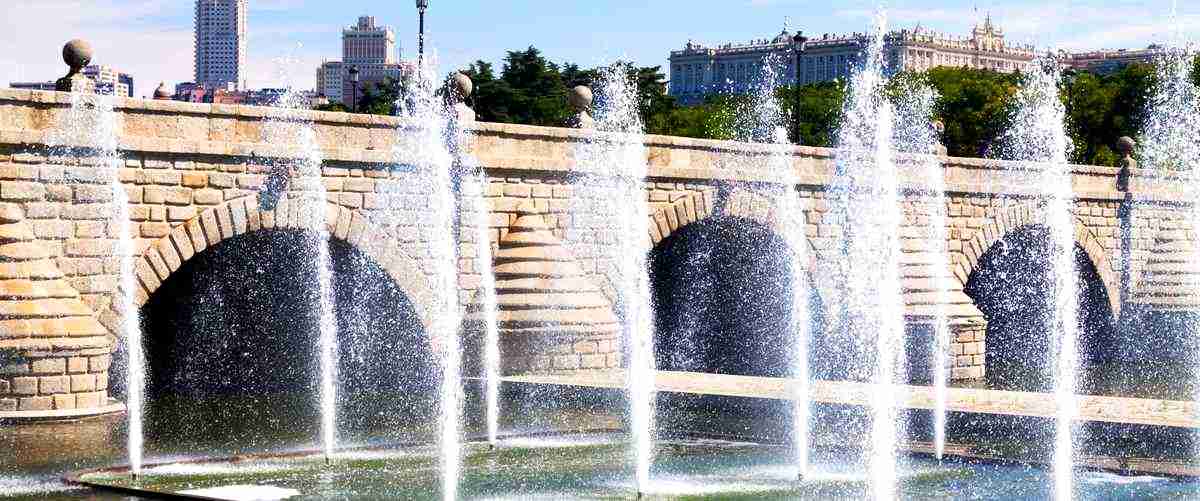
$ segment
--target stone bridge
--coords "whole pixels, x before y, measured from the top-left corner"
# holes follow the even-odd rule
[[[271,159],[295,156],[295,146],[267,140],[263,124],[285,116],[270,108],[116,99],[116,133],[122,158],[118,175],[127,192],[137,255],[138,300],[141,305],[186,261],[229,238],[270,228],[309,228],[306,222],[324,210],[332,238],[343,240],[373,258],[411,299],[423,323],[430,324],[430,311],[428,198],[407,169],[396,169],[393,148],[401,124],[394,118],[302,111],[313,122],[324,163],[321,178],[328,199],[307,198],[317,179],[289,178],[278,204],[263,204],[262,195],[278,185]],[[70,94],[0,89],[0,414],[75,412],[108,404],[111,357],[122,341],[114,306],[120,263],[107,172],[96,157],[63,154],[53,147],[70,105]],[[505,368],[510,373],[618,367],[623,359],[612,305],[617,303],[603,247],[615,237],[571,218],[577,201],[571,183],[584,130],[483,123],[471,125],[463,148],[487,171],[487,186],[464,193],[486,197],[506,332],[515,336],[522,318],[559,318],[572,325],[548,343],[505,341]],[[910,324],[929,323],[936,305],[938,276],[948,278],[947,310],[953,322],[953,377],[959,379],[979,378],[984,374],[986,318],[963,290],[983,255],[1005,236],[1043,220],[1037,188],[1018,166],[976,159],[945,158],[949,269],[935,269],[929,252],[931,200],[913,174],[904,175],[903,285]],[[808,268],[819,292],[840,227],[825,220],[828,207],[825,191],[833,172],[831,149],[790,147],[791,178],[767,169],[773,149],[744,143],[647,136],[647,196],[651,207],[648,245],[657,246],[684,227],[712,217],[744,218],[772,228],[785,219],[761,192],[792,178],[808,240]],[[1098,273],[1114,315],[1133,306],[1155,310],[1189,309],[1196,301],[1177,287],[1189,273],[1194,239],[1182,181],[1134,169],[1126,190],[1118,190],[1118,168],[1075,166],[1075,238]],[[471,304],[480,281],[473,262],[475,239],[465,233],[460,249],[460,303]]]

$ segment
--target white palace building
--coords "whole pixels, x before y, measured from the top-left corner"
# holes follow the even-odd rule
[[[771,40],[758,40],[745,44],[726,44],[719,47],[708,47],[689,41],[684,49],[670,52],[671,79],[668,92],[682,104],[698,104],[710,93],[742,93],[754,88],[762,78],[764,64],[774,64],[777,85],[794,85],[796,78],[796,52],[801,46],[787,28]],[[1019,46],[1006,44],[1002,30],[993,25],[990,17],[981,25],[977,25],[968,37],[957,37],[934,32],[921,28],[893,31],[885,35],[886,56],[891,71],[908,70],[918,71],[941,66],[965,67],[1010,72],[1028,69],[1035,57],[1035,49],[1029,45]],[[869,42],[869,34],[855,33],[848,35],[824,35],[807,41],[800,57],[802,85],[847,77],[860,54]]]

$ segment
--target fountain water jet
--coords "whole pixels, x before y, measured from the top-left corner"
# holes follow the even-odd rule
[[[112,235],[117,241],[113,257],[119,260],[118,271],[118,286],[112,307],[119,319],[119,326],[126,349],[126,376],[127,452],[131,476],[136,480],[142,471],[144,448],[144,428],[143,424],[146,380],[146,364],[139,312],[134,293],[139,288],[135,271],[136,249],[133,236],[134,229],[130,219],[128,194],[122,182],[120,171],[124,164],[120,154],[117,136],[118,123],[112,95],[72,92],[71,105],[64,122],[47,142],[66,156],[97,158],[111,193],[109,221]]]
[[[1200,134],[1200,90],[1190,78],[1196,69],[1197,48],[1184,37],[1176,4],[1170,13],[1174,26],[1171,42],[1160,50],[1156,57],[1155,85],[1150,91],[1140,144],[1141,167],[1158,171],[1163,174],[1170,173],[1180,174],[1186,180],[1181,195],[1193,201],[1190,217],[1193,234],[1200,235],[1200,184],[1200,145],[1196,142]],[[1200,268],[1200,249],[1192,247],[1187,254],[1190,279],[1181,277],[1187,294],[1200,295],[1200,281],[1195,274]],[[1191,336],[1200,336],[1200,322],[1192,321]],[[1200,354],[1193,353],[1191,363],[1200,368]],[[1200,369],[1192,376],[1194,381],[1200,381]],[[1200,390],[1191,399],[1200,403]]]
[[[480,171],[474,178],[477,196],[473,197],[475,218],[474,223],[477,272],[481,277],[479,291],[484,333],[484,352],[483,356],[486,416],[486,430],[488,443],[494,447],[498,440],[500,404],[499,400],[500,380],[500,354],[496,304],[495,281],[492,265],[492,257],[490,219],[490,208],[484,197],[486,193],[487,177]]]
[[[927,240],[926,250],[931,264],[932,282],[935,294],[932,324],[933,331],[931,351],[932,382],[934,387],[934,455],[941,461],[945,450],[947,400],[949,377],[948,370],[951,335],[945,306],[949,303],[948,293],[950,289],[951,271],[948,258],[945,185],[943,165],[939,157],[940,139],[935,125],[931,122],[938,95],[927,82],[920,78],[911,77],[899,82],[899,91],[894,101],[895,109],[893,139],[896,151],[907,153],[903,160],[906,166],[915,170],[914,177],[921,180],[928,210],[919,212],[929,219],[921,237]]]
[[[868,478],[872,497],[876,499],[894,499],[896,486],[896,440],[900,424],[897,418],[895,383],[905,380],[904,351],[904,304],[901,292],[899,269],[901,213],[896,166],[892,158],[893,108],[884,95],[884,35],[886,31],[886,15],[881,11],[876,14],[872,40],[866,52],[863,66],[855,69],[847,94],[836,152],[836,174],[829,193],[832,213],[841,219],[843,230],[839,257],[844,287],[843,306],[852,340],[873,346],[873,361],[863,359],[858,367],[874,369],[857,376],[873,381],[871,429],[868,435]]]
[[[274,105],[279,108],[292,111],[289,116],[268,120],[263,128],[266,144],[292,144],[294,149],[288,153],[299,152],[282,160],[279,167],[294,170],[296,177],[291,181],[304,192],[304,197],[290,202],[308,204],[304,227],[315,234],[311,249],[317,273],[317,286],[318,336],[317,355],[320,369],[318,376],[318,403],[320,411],[320,439],[326,463],[330,463],[337,449],[337,369],[338,365],[337,326],[332,277],[333,270],[329,249],[331,235],[326,207],[327,197],[324,184],[321,180],[323,159],[312,124],[296,115],[304,106],[306,99],[304,95],[289,87]]]
[[[807,476],[809,465],[809,445],[811,430],[809,397],[810,393],[809,357],[810,327],[809,297],[810,291],[806,269],[808,260],[805,212],[795,187],[798,183],[786,127],[787,116],[774,93],[779,85],[779,72],[786,67],[775,60],[768,59],[751,95],[750,107],[739,115],[740,123],[735,128],[740,140],[766,144],[770,151],[765,164],[766,171],[778,176],[778,184],[768,189],[773,199],[775,226],[791,253],[791,264],[789,285],[791,297],[791,324],[793,348],[791,367],[792,376],[798,383],[794,389],[792,435],[797,479]]]
[[[587,193],[603,206],[590,206],[583,210],[585,218],[594,219],[598,229],[616,235],[617,241],[611,254],[601,256],[597,245],[596,261],[611,261],[618,296],[622,303],[622,320],[629,358],[626,384],[628,391],[630,425],[635,457],[635,484],[639,497],[648,491],[653,451],[654,409],[655,389],[654,324],[651,306],[647,253],[649,245],[648,208],[644,189],[647,170],[647,153],[643,139],[644,129],[640,115],[636,87],[628,78],[626,65],[617,64],[601,72],[601,81],[597,93],[596,132],[576,151],[580,170],[589,174],[575,184],[576,193]]]
[[[1065,106],[1059,97],[1060,65],[1053,58],[1047,57],[1038,61],[1041,70],[1030,72],[1015,96],[1012,124],[1005,135],[1004,143],[1009,159],[1020,162],[1020,167],[1036,175],[1036,185],[1041,191],[1042,205],[1051,240],[1053,284],[1048,284],[1048,305],[1051,316],[1048,327],[1052,340],[1049,356],[1056,362],[1052,378],[1057,408],[1053,458],[1054,494],[1057,499],[1066,501],[1073,498],[1074,440],[1072,426],[1077,407],[1076,378],[1078,367],[1078,288],[1075,261],[1075,245],[1074,194],[1072,186],[1072,170],[1068,163],[1069,141],[1065,129]]]
[[[428,273],[435,297],[431,298],[429,331],[431,340],[440,356],[439,428],[442,498],[448,501],[457,499],[461,466],[460,425],[463,397],[461,368],[462,358],[459,325],[461,314],[457,289],[457,244],[455,233],[458,210],[456,198],[457,175],[455,159],[450,148],[457,150],[458,132],[451,124],[451,112],[433,87],[433,58],[426,58],[425,63],[418,69],[417,82],[397,105],[402,124],[397,133],[394,155],[398,162],[415,168],[415,176],[422,191],[428,198],[426,234],[432,265]]]

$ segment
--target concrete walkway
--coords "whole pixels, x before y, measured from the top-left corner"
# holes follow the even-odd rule
[[[1200,428],[1197,407],[1194,402],[1079,395],[1076,420],[1101,422]],[[740,376],[700,373],[658,371],[656,378],[656,390],[665,392],[788,400],[796,400],[794,379]],[[947,410],[959,412],[1054,418],[1057,414],[1054,395],[1043,393],[957,388],[949,388]],[[558,375],[511,376],[503,378],[504,382],[620,389],[626,386],[624,370],[607,370]],[[872,401],[876,385],[852,382],[814,381],[810,390],[810,399],[815,402],[866,406]],[[899,407],[918,409],[934,409],[934,388],[925,386],[907,386],[897,385],[885,390],[895,395]]]

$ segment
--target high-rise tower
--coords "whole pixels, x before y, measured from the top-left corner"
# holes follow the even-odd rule
[[[211,89],[236,89],[244,76],[243,68],[246,58],[247,0],[197,0],[195,16],[195,82]]]

